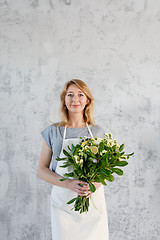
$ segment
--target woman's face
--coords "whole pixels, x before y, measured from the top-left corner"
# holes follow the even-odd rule
[[[82,112],[84,109],[87,103],[87,98],[85,94],[75,85],[77,84],[72,84],[68,87],[67,92],[65,96],[65,104],[67,108],[70,112]]]

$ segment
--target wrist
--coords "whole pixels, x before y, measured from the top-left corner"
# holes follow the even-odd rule
[[[65,184],[63,185],[64,187],[69,189],[69,186],[71,181],[72,180],[68,179],[63,182]]]

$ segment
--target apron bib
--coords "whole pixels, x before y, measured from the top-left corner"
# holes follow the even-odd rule
[[[108,225],[106,205],[104,193],[104,187],[102,186],[93,193],[92,196],[95,207],[90,198],[89,212],[80,214],[79,212],[72,210],[74,203],[69,205],[67,203],[70,199],[77,197],[77,193],[69,189],[53,185],[51,195],[51,213],[52,235],[52,240],[98,240],[96,239],[104,240],[108,240]],[[63,149],[68,150],[68,145],[71,147],[72,144],[76,145],[80,142],[80,138],[65,139],[66,133],[66,125],[64,131],[63,142],[61,152],[59,158],[67,157],[63,153]],[[64,173],[68,173],[72,171],[72,166],[65,168],[59,167],[63,165],[63,161],[58,161],[57,166],[55,172],[60,175],[63,176]],[[87,123],[86,124],[89,132],[92,138],[93,137],[92,133]]]

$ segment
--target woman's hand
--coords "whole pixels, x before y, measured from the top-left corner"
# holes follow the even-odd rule
[[[90,193],[89,186],[90,185],[86,182],[78,180],[72,179],[74,180],[68,179],[64,182],[68,182],[67,183],[66,187],[71,190],[77,193],[78,195],[83,196],[84,196]]]
[[[102,186],[102,183],[94,182],[91,183],[95,186],[96,190],[101,186]],[[90,192],[87,196],[87,198],[91,196],[93,193]]]
[[[91,193],[89,188],[89,184],[83,181],[78,180],[74,180],[68,179],[65,181],[67,182],[67,186],[66,187],[71,190],[77,193],[78,195],[83,196],[87,196],[87,198],[91,196],[92,193]],[[96,191],[101,185],[102,187],[102,183],[92,182],[96,188]]]

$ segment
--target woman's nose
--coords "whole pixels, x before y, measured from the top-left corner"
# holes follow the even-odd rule
[[[75,101],[75,102],[79,100],[79,97],[76,95],[73,96],[73,101]]]

